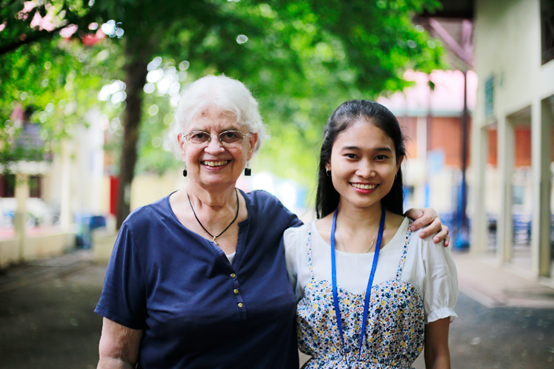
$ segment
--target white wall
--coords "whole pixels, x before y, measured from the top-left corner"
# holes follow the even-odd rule
[[[86,115],[84,124],[75,127],[73,137],[67,144],[68,154],[70,158],[70,197],[71,201],[70,208],[73,213],[105,214],[108,208],[104,203],[104,183],[103,168],[104,164],[103,141],[104,134],[99,124],[99,112],[91,111]],[[43,199],[52,206],[59,207],[62,200],[62,181],[63,163],[62,152],[56,154],[50,168],[43,178]]]
[[[554,60],[541,66],[540,0],[476,0],[475,46],[475,70],[479,77],[479,83],[476,108],[473,117],[474,121],[482,124],[487,120],[484,114],[484,84],[487,77],[494,76],[494,115],[497,119],[508,115],[530,105],[534,102],[554,94]]]

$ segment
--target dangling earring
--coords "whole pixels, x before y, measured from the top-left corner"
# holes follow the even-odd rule
[[[249,160],[246,164],[245,170],[244,171],[244,175],[247,176],[251,176],[251,169],[249,167]]]
[[[326,175],[329,176],[330,176],[331,172],[332,171],[328,168],[326,168]]]
[[[184,168],[182,173],[184,178],[185,177],[186,177],[188,173],[187,171],[187,167],[185,162],[185,168]]]

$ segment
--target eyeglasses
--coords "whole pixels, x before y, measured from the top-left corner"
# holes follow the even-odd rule
[[[220,132],[217,136],[220,144],[224,146],[228,146],[236,144],[240,144],[243,140],[249,133],[244,133],[240,131],[236,130],[227,130]],[[212,135],[204,131],[192,131],[187,134],[183,134],[182,138],[183,137],[190,143],[195,145],[210,144],[212,137]]]

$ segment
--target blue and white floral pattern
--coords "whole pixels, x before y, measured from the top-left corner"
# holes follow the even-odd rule
[[[365,294],[355,294],[338,288],[345,347],[343,353],[333,302],[332,284],[326,280],[316,280],[313,275],[311,249],[311,225],[308,225],[307,249],[311,280],[305,287],[304,296],[299,302],[297,308],[297,330],[300,350],[313,357],[304,368],[322,368],[409,369],[422,350],[424,341],[424,309],[422,300],[414,286],[400,279],[411,234],[409,227],[397,272],[396,278],[372,286],[366,334],[359,362],[358,355]]]

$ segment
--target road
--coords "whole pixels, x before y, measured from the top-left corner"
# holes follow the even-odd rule
[[[101,290],[105,267],[89,263],[62,275],[45,275],[28,283],[12,284],[12,288],[3,290],[0,282],[0,368],[7,369],[95,368],[98,356],[97,349],[101,326],[101,318],[93,312]],[[450,342],[452,367],[456,369],[496,368],[509,369],[554,369],[554,309],[495,308],[490,310],[462,294],[456,308],[459,318],[451,325]],[[415,368],[425,368],[419,358]]]

